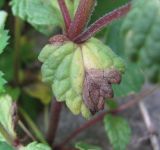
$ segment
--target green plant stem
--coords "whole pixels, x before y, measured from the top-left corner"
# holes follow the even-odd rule
[[[86,129],[87,129],[92,126],[99,122],[100,121],[108,114],[115,114],[123,111],[132,107],[142,100],[143,100],[143,98],[151,94],[157,90],[158,90],[159,86],[157,87],[156,87],[148,91],[144,92],[141,94],[140,94],[137,96],[132,100],[124,104],[123,104],[117,108],[115,109],[104,112],[103,112],[99,115],[92,119],[88,121],[82,125],[77,129],[70,134],[63,142],[62,140],[62,143],[55,147],[62,148],[68,143],[68,142],[74,138],[80,133]]]
[[[33,140],[36,140],[32,134],[30,132],[25,126],[21,120],[20,121],[19,119],[18,124],[20,127],[28,136],[29,137]]]
[[[19,83],[19,76],[20,62],[20,44],[21,30],[21,20],[17,17],[15,17],[15,28],[14,32],[15,30],[14,36],[15,40],[14,41],[14,65],[13,63],[14,67],[13,65],[14,69],[14,74],[15,84],[18,85]]]
[[[44,131],[46,132],[48,127],[49,121],[49,106],[47,105],[45,106],[44,107],[44,128],[45,130]]]
[[[53,98],[51,106],[50,116],[50,120],[48,129],[46,137],[48,142],[50,145],[54,144],[54,142],[58,126],[59,121],[60,119],[60,115],[62,107],[62,103],[60,102],[58,102],[54,99],[56,98]]]
[[[46,144],[47,143],[43,135],[39,129],[33,121],[28,115],[22,108],[19,108],[19,110],[21,114],[27,123],[28,125],[31,129],[35,135],[36,138],[41,142]]]

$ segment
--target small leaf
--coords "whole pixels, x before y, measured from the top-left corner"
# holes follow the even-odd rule
[[[14,114],[14,110],[12,106],[12,100],[10,96],[8,95],[1,95],[0,98],[0,122],[6,130],[10,136],[14,139],[16,138],[16,133],[14,131],[14,127],[12,115]]]
[[[30,143],[30,144],[26,146],[24,150],[51,150],[51,148],[47,145],[41,143],[34,142]]]
[[[0,150],[15,150],[15,149],[11,147],[11,146],[4,142],[1,142],[0,140]]]
[[[38,83],[34,83],[30,85],[25,87],[24,89],[26,93],[32,97],[39,99],[42,103],[46,105],[50,103],[48,102],[50,102],[52,98],[52,94],[51,89],[45,84],[40,82]]]
[[[106,115],[104,119],[104,122],[106,133],[114,149],[115,150],[125,150],[127,145],[128,145],[131,137],[131,130],[126,120],[123,119],[123,118],[111,115]]]
[[[75,147],[79,150],[102,150],[100,147],[88,144],[87,144],[83,142],[79,142],[75,144]]]
[[[44,1],[42,0],[13,0],[11,1],[12,11],[14,15],[19,17],[24,20],[25,20],[29,23],[39,31],[42,33],[46,35],[51,35],[54,31],[55,27],[56,27],[62,24],[58,17],[57,11],[51,6],[51,2],[48,0]]]

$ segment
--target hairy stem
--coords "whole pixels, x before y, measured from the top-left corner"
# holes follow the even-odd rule
[[[85,31],[74,39],[75,42],[80,43],[81,43],[87,40],[92,37],[92,36],[98,32],[107,25],[113,21],[116,20],[121,17],[127,14],[130,9],[131,5],[130,3],[127,4],[113,11],[108,14],[107,14],[98,20],[94,23]]]
[[[50,120],[48,129],[46,139],[47,137],[47,140],[50,145],[54,144],[54,142],[57,130],[60,117],[60,115],[62,107],[62,103],[56,101],[55,98],[54,98],[51,105]]]
[[[70,26],[71,22],[71,18],[69,12],[69,11],[64,0],[58,0],[58,1],[61,11],[64,21],[66,29],[66,33],[67,32]]]
[[[77,36],[82,33],[85,27],[88,22],[89,18],[91,15],[91,14],[96,2],[95,0],[80,0],[79,6],[78,7],[73,21],[70,26],[68,33],[68,37],[71,39],[73,39]]]
[[[20,62],[20,43],[21,29],[21,22],[19,18],[17,17],[15,17],[15,30],[14,37],[15,39],[14,44],[15,42],[14,49],[14,65],[13,63],[14,67],[13,65],[14,69],[14,74],[15,84],[18,85],[19,83],[19,76]]]
[[[94,125],[103,119],[107,114],[111,114],[111,113],[113,114],[121,112],[132,107],[140,101],[143,100],[141,99],[151,94],[160,87],[156,87],[154,88],[153,89],[143,93],[137,96],[131,101],[127,102],[128,103],[123,104],[117,108],[112,110],[107,111],[102,113],[96,117],[90,120],[82,125],[77,129],[70,134],[59,146],[59,147],[63,147],[65,145],[71,140],[74,138],[80,133],[86,129]]]

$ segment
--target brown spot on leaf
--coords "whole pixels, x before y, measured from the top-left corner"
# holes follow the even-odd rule
[[[112,84],[119,84],[121,80],[121,76],[120,72],[115,69],[102,70],[98,69],[91,69],[86,71],[86,74],[84,82],[83,95],[84,102],[86,105],[90,110],[92,114],[94,114],[99,111],[104,109],[105,99],[112,98],[114,95],[114,93],[112,89]]]

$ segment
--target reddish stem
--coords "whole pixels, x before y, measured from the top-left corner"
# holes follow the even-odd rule
[[[75,137],[80,133],[86,129],[94,125],[100,121],[108,114],[113,114],[121,112],[132,107],[140,101],[143,100],[141,99],[149,95],[154,92],[154,91],[158,89],[158,87],[155,88],[153,88],[153,89],[143,93],[138,96],[136,96],[133,100],[121,105],[121,106],[116,109],[104,112],[101,113],[101,114],[85,123],[82,125],[77,129],[70,134],[58,147],[63,147],[65,145],[71,140]]]
[[[82,33],[88,21],[90,16],[91,16],[91,13],[95,5],[95,2],[97,1],[93,0],[80,0],[80,2],[74,18],[73,22],[72,22],[68,32],[68,37],[71,39],[75,38],[77,36],[81,33]]]
[[[129,3],[113,11],[108,14],[107,14],[98,20],[94,23],[85,31],[80,35],[75,38],[74,41],[78,43],[81,43],[87,40],[92,37],[92,36],[98,32],[104,27],[113,21],[127,14],[131,7],[131,3]]]
[[[69,11],[64,0],[58,0],[59,5],[62,13],[63,18],[65,23],[66,31],[67,32],[70,26],[71,22],[71,18],[69,12]]]
[[[60,117],[60,115],[62,107],[62,103],[58,102],[55,100],[53,100],[51,105],[50,120],[49,126],[46,138],[47,138],[47,139],[48,142],[51,146],[54,142],[57,130]]]

